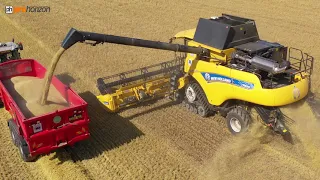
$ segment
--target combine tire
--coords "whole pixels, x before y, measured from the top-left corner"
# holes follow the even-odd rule
[[[251,119],[248,112],[244,109],[240,107],[237,107],[228,112],[227,117],[226,115],[227,125],[229,130],[232,134],[236,135],[247,131],[249,126],[249,121],[250,123]]]
[[[3,102],[0,100],[0,108],[3,108],[4,106]]]

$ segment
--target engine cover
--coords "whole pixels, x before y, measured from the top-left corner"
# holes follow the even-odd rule
[[[261,54],[261,53],[266,51],[270,49],[271,48],[280,48],[285,47],[278,43],[273,43],[262,40],[257,40],[259,41],[246,43],[238,46],[233,47],[236,49],[244,52],[251,56],[254,54]]]

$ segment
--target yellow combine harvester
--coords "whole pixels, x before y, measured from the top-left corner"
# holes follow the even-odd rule
[[[278,43],[272,43],[260,39],[257,30],[254,20],[223,14],[222,16],[199,20],[197,28],[181,32],[175,35],[169,43],[87,32],[71,29],[62,44],[63,49],[67,49],[77,42],[94,41],[94,45],[104,42],[181,52],[185,52],[174,60],[103,78],[97,80],[98,88],[102,94],[96,97],[109,112],[116,112],[123,108],[157,98],[167,96],[174,100],[180,101],[187,109],[204,117],[216,112],[226,117],[228,128],[234,135],[247,130],[252,119],[253,111],[258,114],[265,124],[286,137],[291,137],[290,133],[284,123],[284,117],[278,107],[296,102],[307,96],[310,88],[310,78],[313,66],[313,57],[296,49],[286,47]],[[183,39],[185,44],[172,44],[173,39]]]

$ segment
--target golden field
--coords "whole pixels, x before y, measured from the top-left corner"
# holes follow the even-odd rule
[[[201,118],[166,100],[146,106],[133,108],[117,114],[109,114],[99,107],[94,96],[99,94],[95,84],[97,78],[106,76],[172,59],[175,53],[170,52],[109,44],[99,45],[94,47],[78,43],[68,50],[62,57],[55,73],[63,82],[67,83],[89,103],[90,126],[91,138],[78,144],[74,148],[61,149],[32,163],[24,163],[20,158],[17,150],[11,142],[7,121],[11,116],[1,108],[0,137],[1,142],[0,153],[0,179],[175,179],[320,179],[320,154],[317,124],[307,104],[301,104],[283,110],[287,115],[295,119],[298,125],[294,130],[300,141],[294,146],[285,142],[279,137],[260,127],[254,127],[251,134],[236,138],[230,135],[222,117],[217,116]],[[67,1],[50,0],[42,1],[2,0],[0,4],[3,8],[0,12],[0,41],[10,41],[14,37],[16,41],[21,41],[25,48],[21,53],[23,58],[34,58],[47,67],[54,53],[58,50],[62,40],[71,27],[84,31],[88,31],[162,41],[167,41],[177,32],[195,27],[200,17],[218,16],[224,13],[255,19],[261,39],[275,41],[285,45],[299,48],[315,57],[315,63],[312,87],[314,92],[320,93],[319,72],[320,40],[319,36],[320,30],[319,12],[320,4],[317,0],[306,0],[302,1],[286,0],[209,1],[201,0],[146,0],[140,1],[110,0],[106,1],[92,0]],[[51,6],[51,13],[30,13],[4,14],[4,5],[20,6],[33,5]]]

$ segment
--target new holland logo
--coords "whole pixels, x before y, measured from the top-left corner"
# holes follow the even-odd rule
[[[209,80],[210,82],[211,78],[209,73],[205,73],[205,78],[208,82]]]
[[[201,73],[204,79],[209,83],[217,82],[221,82],[230,84],[246,89],[253,89],[255,84],[247,82],[240,80],[234,79],[226,76],[215,74],[205,73]]]

